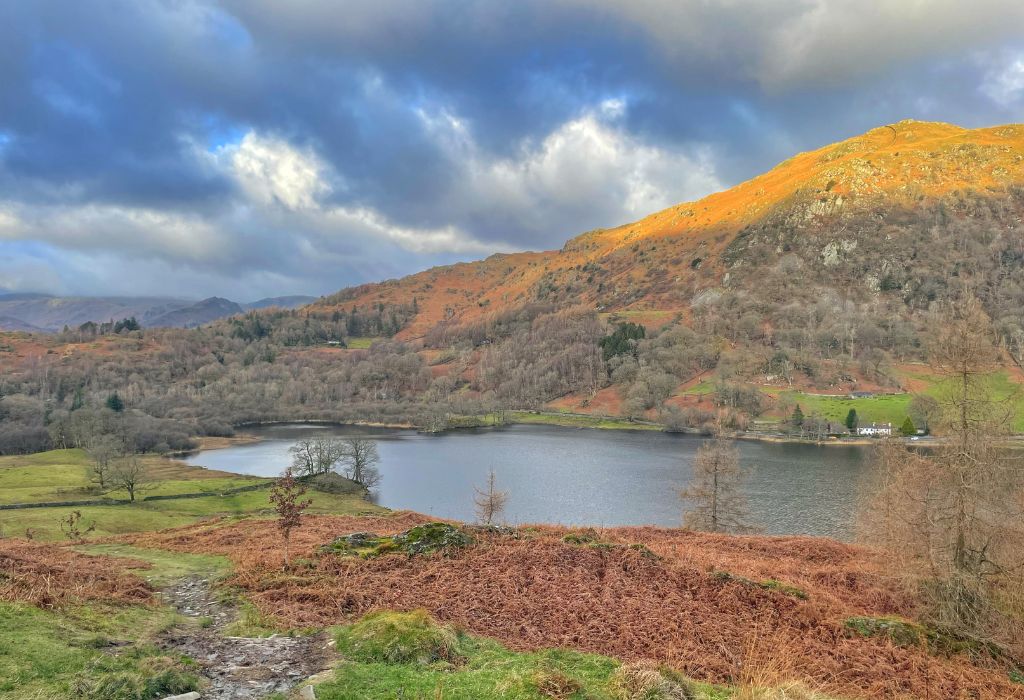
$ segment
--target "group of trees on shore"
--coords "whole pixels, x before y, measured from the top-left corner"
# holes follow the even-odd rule
[[[865,493],[860,514],[862,538],[884,557],[885,567],[926,603],[925,618],[959,635],[1024,649],[1024,631],[1019,620],[1024,611],[1024,459],[1005,444],[1013,414],[1009,401],[994,398],[983,381],[1000,362],[999,340],[991,321],[974,299],[951,307],[928,341],[930,367],[947,379],[932,415],[945,439],[926,450],[897,440],[883,441],[874,452],[875,480]],[[684,520],[686,527],[714,532],[745,532],[751,529],[743,487],[745,475],[736,449],[721,435],[701,446],[694,461],[692,483],[679,494],[687,505]]]
[[[380,460],[376,444],[372,439],[357,436],[342,438],[319,437],[300,440],[290,448],[292,459],[291,472],[301,478],[312,478],[336,472],[367,490],[372,490],[380,484],[381,476],[377,466]]]

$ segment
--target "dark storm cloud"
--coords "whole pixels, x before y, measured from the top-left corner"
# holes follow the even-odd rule
[[[0,287],[91,293],[268,294],[329,291],[350,284],[499,250],[556,247],[576,232],[615,224],[752,176],[794,153],[903,118],[939,119],[973,126],[1017,120],[1024,103],[1024,7],[1016,2],[793,0],[708,3],[700,0],[520,0],[406,0],[376,1],[278,0],[41,0],[0,3],[0,267]]]

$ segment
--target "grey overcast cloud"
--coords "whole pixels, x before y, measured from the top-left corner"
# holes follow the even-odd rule
[[[0,22],[0,290],[66,294],[217,295],[246,299],[283,294],[315,294],[496,252],[556,248],[578,232],[621,223],[740,182],[799,152],[904,118],[946,121],[972,127],[1021,121],[1024,110],[1024,4],[1016,0],[779,0],[773,1],[611,0],[388,0],[333,2],[314,0],[1,0]]]

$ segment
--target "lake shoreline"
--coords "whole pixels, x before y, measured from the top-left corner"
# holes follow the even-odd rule
[[[645,430],[583,430],[578,426],[519,424],[509,421],[505,425],[457,428],[434,434],[415,430],[318,423],[288,423],[249,428],[256,436],[232,448],[211,450],[184,458],[188,464],[246,476],[277,477],[292,461],[291,446],[304,439],[361,436],[375,440],[383,479],[376,503],[388,508],[415,511],[435,517],[460,520],[472,519],[473,493],[493,470],[502,489],[510,492],[509,523],[546,523],[588,527],[677,525],[686,504],[679,501],[678,492],[691,481],[693,461],[707,438],[700,435]],[[771,534],[822,536],[847,540],[851,511],[867,457],[864,445],[839,445],[848,449],[820,449],[812,443],[790,444],[759,440],[736,440],[747,476],[744,489],[751,501],[751,516],[756,526]]]
[[[663,424],[652,421],[636,421],[612,416],[559,412],[517,410],[506,411],[503,420],[488,415],[456,416],[453,423],[442,429],[432,430],[405,423],[374,421],[342,421],[319,419],[249,421],[233,426],[243,432],[235,436],[220,438],[199,438],[200,445],[193,450],[182,451],[174,456],[262,441],[264,438],[244,432],[245,429],[286,425],[296,425],[376,428],[402,430],[413,430],[426,435],[440,435],[467,430],[492,429],[515,425],[534,425],[606,431],[657,432],[704,437],[711,437],[708,433],[696,428],[669,429]],[[863,447],[881,443],[879,438],[855,437],[820,440],[777,434],[768,434],[749,431],[741,431],[726,435],[731,439],[781,444],[852,447]],[[910,444],[910,438],[895,436],[902,441]]]

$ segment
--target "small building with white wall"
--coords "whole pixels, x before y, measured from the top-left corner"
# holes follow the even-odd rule
[[[883,437],[892,436],[893,430],[891,423],[872,423],[869,425],[862,425],[857,427],[857,436]]]

